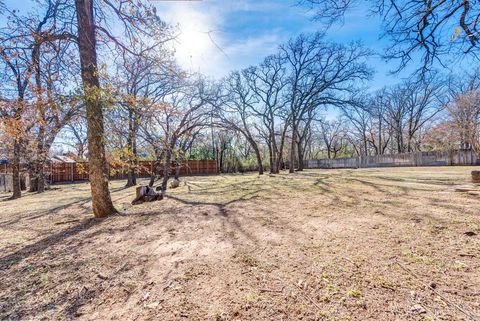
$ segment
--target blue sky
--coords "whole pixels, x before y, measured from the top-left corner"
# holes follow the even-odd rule
[[[195,71],[199,71],[215,78],[219,78],[234,69],[240,69],[259,62],[267,55],[275,52],[278,45],[303,32],[315,32],[323,27],[320,23],[312,21],[312,13],[304,7],[295,6],[297,0],[284,0],[280,1],[260,0],[223,1],[219,0],[187,1],[161,1],[155,1],[160,17],[173,24],[178,24],[181,34],[178,44],[177,56],[182,66]],[[365,46],[379,53],[388,44],[387,40],[379,40],[381,29],[379,18],[370,16],[366,7],[358,6],[349,11],[344,22],[334,26],[327,33],[327,38],[337,42],[347,42],[361,40]],[[370,84],[372,89],[399,82],[399,78],[409,76],[409,69],[393,77],[387,73],[396,67],[395,61],[387,63],[378,56],[371,58],[369,62],[376,71],[374,79]]]
[[[180,64],[188,70],[201,72],[212,78],[220,78],[231,71],[259,63],[264,57],[275,52],[280,44],[303,32],[315,32],[323,27],[320,23],[312,21],[312,13],[307,8],[296,6],[297,0],[147,0],[156,5],[158,15],[167,22],[178,26],[180,35],[175,44],[177,58]],[[361,3],[348,12],[343,23],[338,24],[329,29],[326,37],[337,42],[347,42],[361,40],[365,46],[379,53],[388,45],[388,39],[379,39],[381,27],[379,18],[368,14],[367,2],[357,2]],[[384,62],[378,55],[371,58],[369,62],[376,72],[373,80],[368,84],[372,90],[397,83],[404,77],[408,77],[417,65],[413,61],[407,69],[396,75],[389,75],[389,71],[397,68],[397,61]],[[32,9],[32,0],[5,0],[6,5],[18,8],[23,11]]]

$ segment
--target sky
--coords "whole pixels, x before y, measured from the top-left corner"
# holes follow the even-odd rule
[[[145,0],[157,6],[157,13],[164,21],[177,27],[180,33],[174,44],[178,62],[184,69],[202,73],[214,79],[220,79],[231,71],[240,69],[260,63],[267,55],[275,53],[279,45],[301,33],[312,33],[316,31],[325,31],[322,24],[312,20],[313,12],[304,7],[297,5],[298,0]],[[375,71],[374,77],[368,84],[369,90],[373,91],[382,87],[399,83],[402,78],[407,78],[421,61],[413,62],[399,74],[391,75],[389,72],[398,66],[398,62],[392,61],[387,62],[380,58],[380,54],[389,43],[389,39],[380,39],[381,29],[380,18],[369,14],[368,2],[357,1],[357,5],[348,11],[343,22],[332,26],[327,32],[327,38],[332,41],[343,43],[360,40],[368,48],[377,53],[367,61]],[[5,5],[23,10],[31,10],[32,0],[4,0]]]
[[[201,72],[213,78],[220,78],[233,70],[244,68],[261,62],[265,56],[276,52],[279,45],[301,33],[311,33],[319,30],[323,31],[323,25],[312,20],[313,13],[305,7],[297,6],[297,0],[201,0],[195,1],[151,0],[157,8],[157,14],[168,23],[178,26],[180,33],[176,46],[176,55],[180,64],[189,70]],[[386,39],[380,40],[381,26],[378,17],[369,16],[368,8],[357,6],[348,12],[343,22],[333,26],[327,31],[327,39],[343,43],[360,40],[367,47],[378,53],[389,43]],[[385,62],[377,55],[369,59],[369,63],[376,71],[374,78],[369,85],[373,88],[379,88],[399,82],[399,78],[409,76],[409,69],[405,70],[399,75],[392,76],[388,73],[396,67],[394,62]]]

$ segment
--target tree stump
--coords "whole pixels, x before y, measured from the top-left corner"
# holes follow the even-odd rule
[[[177,179],[173,179],[175,180],[172,180],[170,184],[170,188],[176,188],[180,186],[180,181]]]
[[[471,174],[472,178],[472,182],[475,183],[480,183],[480,171],[472,171]]]
[[[136,198],[132,201],[132,205],[135,205],[140,204],[144,202],[150,202],[163,199],[163,195],[160,194],[156,192],[155,191],[154,189],[149,187],[150,186],[138,186],[136,189]]]

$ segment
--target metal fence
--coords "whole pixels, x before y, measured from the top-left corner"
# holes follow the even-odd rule
[[[365,156],[346,158],[330,159],[306,160],[304,164],[305,168],[358,168],[381,167],[423,166],[437,166],[478,165],[480,161],[472,150],[458,150],[456,151],[444,151],[422,152],[417,152],[400,154],[386,155]]]

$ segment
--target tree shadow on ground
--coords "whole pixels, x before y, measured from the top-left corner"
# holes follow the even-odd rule
[[[247,232],[241,225],[237,218],[230,213],[228,207],[231,205],[239,202],[251,200],[260,197],[258,194],[269,189],[261,189],[249,192],[248,192],[239,197],[226,202],[211,202],[193,201],[184,199],[177,196],[169,195],[167,197],[183,204],[194,206],[212,206],[217,208],[219,215],[227,219],[232,228],[238,231],[248,239],[256,243],[258,242],[257,238],[252,234]]]
[[[91,195],[86,197],[76,198],[73,200],[64,204],[55,207],[40,211],[36,211],[33,209],[32,211],[22,215],[15,215],[15,218],[7,221],[0,222],[0,228],[7,227],[14,224],[18,223],[23,220],[27,220],[31,221],[44,216],[56,214],[61,211],[69,208],[73,206],[79,206],[82,210],[77,214],[84,214],[90,211],[91,207],[85,205],[92,201]],[[118,187],[110,190],[111,194],[125,190],[128,187]],[[34,195],[39,195],[37,194],[31,194]]]
[[[56,244],[64,241],[64,240],[87,230],[93,226],[99,224],[104,220],[93,218],[89,218],[84,220],[78,224],[39,240],[32,244],[26,246],[12,253],[2,257],[0,257],[0,271],[6,270],[22,261],[32,255],[37,254]]]

